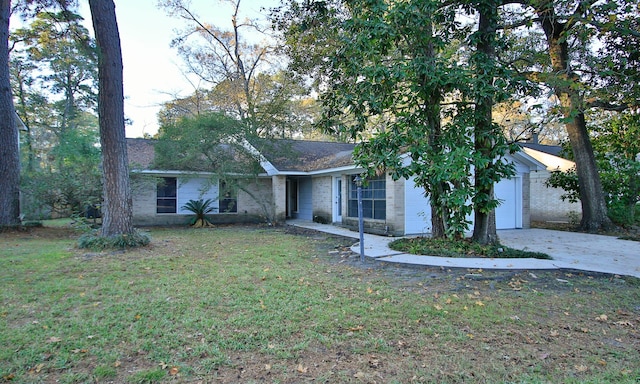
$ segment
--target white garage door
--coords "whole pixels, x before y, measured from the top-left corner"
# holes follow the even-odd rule
[[[515,177],[509,180],[505,179],[495,185],[495,197],[501,201],[500,205],[496,210],[496,225],[497,229],[507,229],[522,228],[522,177]],[[405,235],[411,235],[422,234],[431,232],[431,210],[429,202],[429,198],[424,196],[424,189],[415,186],[414,179],[406,180],[405,195]],[[468,218],[473,221],[473,214]]]
[[[504,179],[495,185],[495,196],[501,203],[496,210],[496,229],[507,229],[522,228],[522,188],[521,186],[522,180],[519,176],[512,179]]]
[[[414,178],[413,177],[405,181],[405,235],[413,235],[431,233],[431,211],[429,198],[424,196],[424,189],[415,186]]]

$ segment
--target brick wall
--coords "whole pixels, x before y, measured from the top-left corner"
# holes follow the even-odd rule
[[[320,177],[313,177],[312,182],[312,199],[313,203],[312,207],[314,220],[316,220],[316,216],[325,222],[331,223],[333,219],[333,176],[322,176]]]
[[[530,207],[530,216],[532,221],[554,221],[569,222],[575,219],[580,220],[581,214],[581,207],[580,203],[571,203],[568,201],[563,201],[560,196],[564,193],[564,190],[557,188],[549,188],[544,185],[551,173],[547,171],[541,171],[530,174],[530,198],[531,202]]]
[[[212,223],[247,223],[264,222],[268,219],[264,209],[273,209],[273,201],[271,197],[271,179],[256,179],[245,185],[248,192],[238,190],[238,213],[224,213],[208,215]],[[132,182],[133,196],[133,223],[137,226],[172,225],[187,225],[192,216],[187,214],[156,214],[157,184],[156,177],[135,177]]]
[[[285,222],[286,218],[286,176],[276,175],[278,176],[272,176],[271,181],[271,190],[273,198],[273,205],[275,214],[275,218],[276,222]]]

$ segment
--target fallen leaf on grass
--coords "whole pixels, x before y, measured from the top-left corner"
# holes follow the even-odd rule
[[[121,366],[122,362],[121,364],[121,361],[118,360],[114,362],[114,367],[116,367],[116,368]]]
[[[175,376],[176,375],[179,373],[179,368],[174,366],[175,367],[171,367],[171,369],[169,371],[169,375]]]
[[[75,354],[82,353],[87,353],[88,351],[88,349],[74,349],[70,351]]]
[[[360,325],[358,326],[349,328],[349,330],[353,332],[360,331],[364,329],[364,326]]]
[[[635,326],[629,321],[619,321],[615,322],[615,324],[623,326],[627,326],[631,327]]]
[[[265,364],[264,368],[265,368],[266,371],[270,371],[272,366],[269,364]]]
[[[62,341],[62,339],[58,337],[51,337],[46,341],[49,343],[57,343]]]
[[[11,373],[12,374],[4,375],[3,378],[4,380],[9,381],[13,380],[15,378],[15,374]]]
[[[164,369],[163,370],[167,368],[168,366],[165,362],[160,362],[158,365],[162,368],[160,369]]]
[[[485,304],[481,301],[479,300],[474,303],[478,306],[484,306]]]
[[[608,320],[608,318],[606,314],[602,314],[598,316],[597,315],[596,320],[599,321],[603,322]]]
[[[301,362],[297,367],[297,371],[300,373],[307,373],[308,371],[308,367],[303,366],[303,365]]]
[[[578,365],[574,366],[575,370],[578,372],[583,373],[588,371],[589,370],[588,366],[584,365],[580,364],[582,365]]]

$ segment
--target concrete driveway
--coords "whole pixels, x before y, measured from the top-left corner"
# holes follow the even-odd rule
[[[554,260],[524,259],[456,258],[406,254],[389,249],[388,244],[396,238],[368,234],[364,234],[364,248],[365,256],[380,261],[405,264],[484,269],[571,269],[640,277],[640,242],[624,240],[609,236],[541,229],[517,229],[513,230],[499,230],[498,235],[502,244],[511,248],[547,253]],[[293,221],[289,224],[358,239],[359,233],[338,226],[299,221]],[[360,252],[359,243],[355,243],[351,250],[356,253]]]
[[[607,236],[572,232],[537,229],[522,229],[520,230],[503,230],[498,232],[501,243],[511,248],[541,252],[548,254],[553,257],[552,263],[557,267],[600,272],[640,277],[640,242],[627,240],[621,240],[611,236]]]

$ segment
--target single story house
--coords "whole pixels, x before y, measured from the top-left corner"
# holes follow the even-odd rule
[[[271,220],[281,222],[287,219],[311,220],[358,228],[357,189],[354,179],[363,170],[355,166],[352,155],[355,144],[344,143],[289,140],[280,140],[274,145],[260,149],[256,146],[252,148],[258,156],[263,173],[246,178],[243,188],[232,191],[226,190],[224,183],[216,180],[213,174],[175,170],[153,170],[154,141],[146,139],[127,139],[129,157],[133,178],[134,225],[161,225],[184,224],[191,214],[181,207],[191,199],[210,198],[216,201],[217,209],[210,219],[215,223],[253,222]],[[366,232],[397,236],[429,233],[431,229],[430,220],[430,205],[423,189],[416,187],[412,178],[394,181],[389,175],[383,175],[369,181],[362,189],[363,211]],[[544,165],[526,153],[521,151],[506,157],[516,168],[516,176],[500,181],[495,188],[496,197],[502,202],[496,211],[497,229],[528,228],[530,221],[530,174],[547,169]]]
[[[566,192],[560,188],[549,187],[545,184],[553,172],[565,172],[575,167],[575,163],[562,157],[562,148],[558,146],[546,145],[535,143],[520,143],[523,152],[545,165],[545,169],[531,174],[530,179],[530,190],[531,196],[530,200],[531,218],[532,221],[546,222],[574,222],[579,223],[581,219],[582,211],[580,202],[571,202],[567,200],[562,200],[561,196]]]

